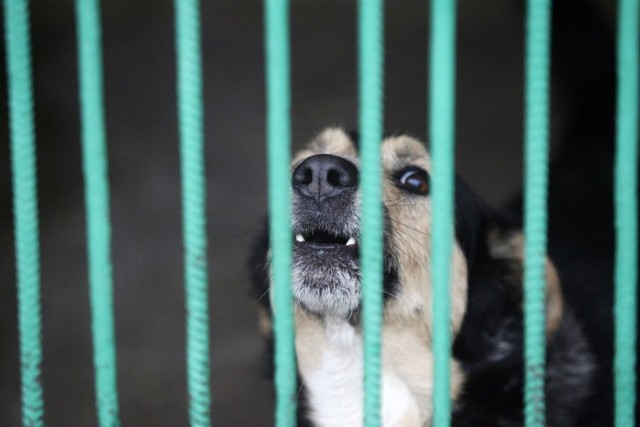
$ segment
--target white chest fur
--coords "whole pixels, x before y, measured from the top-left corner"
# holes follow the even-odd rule
[[[316,426],[361,426],[363,418],[363,362],[362,337],[351,325],[343,321],[335,321],[324,325],[324,330],[305,336],[313,340],[314,354],[301,347],[306,345],[304,338],[297,341],[300,367],[304,383],[308,391],[309,415]],[[410,427],[423,425],[427,417],[421,409],[410,387],[386,362],[381,374],[382,392],[382,405],[381,416],[384,427]]]

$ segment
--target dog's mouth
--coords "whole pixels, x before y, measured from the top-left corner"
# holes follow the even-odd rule
[[[335,232],[335,227],[332,231],[318,227],[301,231],[295,231],[294,238],[293,279],[293,293],[298,304],[310,311],[319,315],[337,315],[341,317],[350,317],[352,313],[356,312],[360,303],[360,275],[358,241],[358,237],[347,232]]]
[[[334,275],[341,270],[349,270],[349,274],[355,276],[359,275],[359,251],[358,236],[346,232],[337,232],[335,227],[330,230],[319,228],[314,228],[301,232],[294,232],[294,255],[298,262],[296,266],[303,267],[307,270],[314,270],[330,272]],[[314,283],[314,286],[323,287],[323,279]],[[326,279],[327,283],[332,281]]]
[[[295,234],[295,240],[296,244],[301,245],[334,246],[339,246],[349,247],[353,249],[357,249],[357,241],[356,237],[345,234],[336,234],[323,230],[314,230],[314,231],[303,233],[299,233]]]

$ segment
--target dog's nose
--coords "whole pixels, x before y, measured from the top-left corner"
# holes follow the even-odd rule
[[[358,183],[358,171],[355,165],[349,161],[340,157],[324,154],[318,154],[310,157],[303,161],[294,171],[292,175],[292,187],[303,196],[314,199],[319,202],[335,197],[341,194],[345,191],[355,189]]]

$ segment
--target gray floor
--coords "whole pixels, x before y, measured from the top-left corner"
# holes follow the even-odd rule
[[[104,56],[112,206],[114,271],[119,385],[122,422],[125,426],[187,426],[184,348],[184,306],[182,272],[180,195],[176,120],[172,2],[164,1],[104,2]],[[213,424],[232,426],[272,425],[272,393],[270,383],[261,377],[262,350],[245,266],[248,249],[266,209],[264,154],[265,111],[261,1],[203,1],[203,28],[211,287]],[[48,426],[96,426],[93,391],[87,286],[82,179],[80,164],[75,35],[73,1],[31,1],[32,11],[41,213],[44,363],[43,373]],[[460,1],[458,70],[457,169],[475,190],[494,204],[502,204],[521,184],[522,83],[522,10],[511,0]],[[309,0],[292,2],[293,64],[293,137],[298,147],[327,124],[357,128],[357,107],[355,2]],[[427,1],[386,2],[386,131],[405,131],[424,139],[426,132]],[[1,103],[0,136],[0,316],[0,425],[19,425],[19,393],[6,114],[5,103]],[[554,130],[562,123],[562,97],[554,105]]]

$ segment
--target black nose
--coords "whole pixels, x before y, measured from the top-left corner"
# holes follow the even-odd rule
[[[327,199],[335,197],[347,190],[352,190],[356,188],[358,183],[358,171],[355,165],[347,160],[336,156],[324,154],[318,154],[310,157],[303,161],[294,171],[292,175],[292,185],[294,189],[303,195],[321,202]]]

